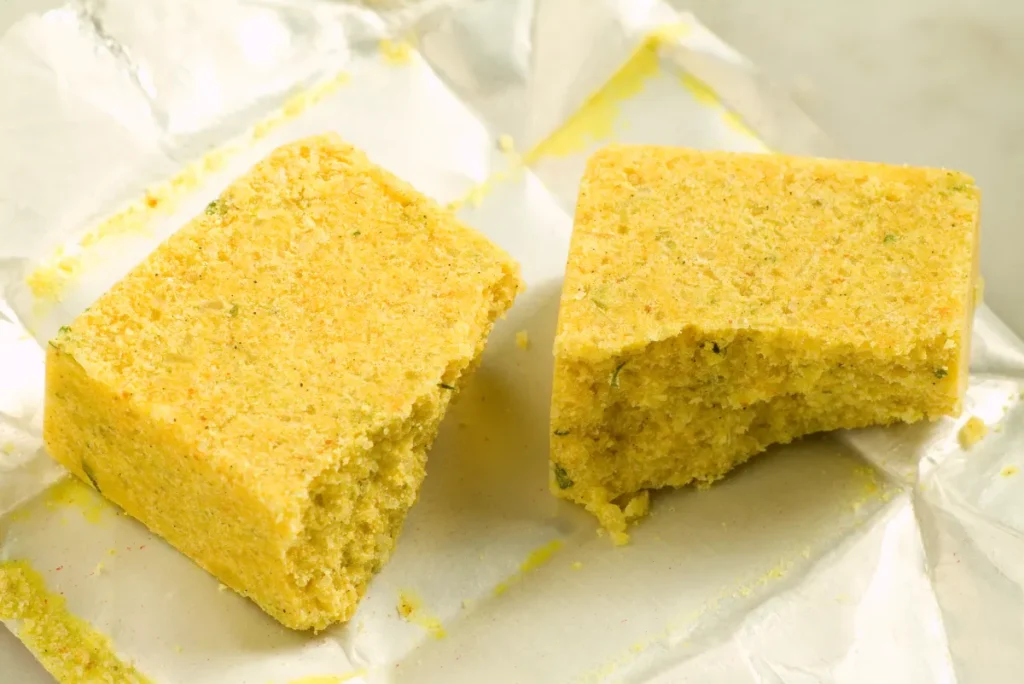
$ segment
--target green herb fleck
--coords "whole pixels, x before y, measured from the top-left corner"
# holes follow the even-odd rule
[[[572,487],[574,483],[572,479],[568,475],[566,470],[560,464],[554,464],[554,473],[557,485],[561,489],[566,489]]]
[[[720,354],[722,350],[721,349],[717,342],[713,342],[712,348],[712,352],[716,354]]]
[[[889,244],[898,241],[899,236],[895,234],[886,234],[883,240],[884,244]]]
[[[599,309],[605,311],[607,310],[607,305],[603,301],[599,299],[594,296],[591,296],[591,299],[594,305]]]
[[[361,235],[361,230],[357,230],[352,233],[353,237],[357,237]]]
[[[228,315],[231,317],[236,317],[239,312],[239,306],[236,304],[232,304],[228,311]]]
[[[610,382],[610,386],[613,388],[619,388],[619,376],[621,371],[628,361],[623,361],[616,367],[611,377]]]
[[[98,492],[101,492],[100,488],[97,481],[95,474],[91,466],[84,460],[81,463],[82,469],[84,473],[94,489]]]
[[[937,368],[934,372],[935,377],[939,379],[945,378],[948,374],[947,368]]]
[[[224,213],[224,208],[222,203],[218,200],[212,200],[206,207],[204,212],[208,215],[220,215]]]
[[[62,326],[58,329],[58,334],[63,335],[71,332],[71,330],[70,326],[66,325]]]
[[[565,436],[569,435],[571,431],[567,429],[558,429],[554,430],[554,435],[557,436]]]
[[[950,190],[954,192],[959,192],[967,190],[968,186],[962,183],[960,184],[956,184],[950,187]]]
[[[443,383],[439,383],[439,387],[443,389],[452,391],[456,389],[455,386]]]

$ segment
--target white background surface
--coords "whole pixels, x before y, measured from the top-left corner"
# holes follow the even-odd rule
[[[988,303],[1019,334],[1024,333],[1024,309],[1019,298],[1018,274],[1024,271],[1024,232],[1019,222],[1024,213],[1024,190],[1017,187],[1024,174],[1024,3],[1007,0],[980,0],[971,6],[952,0],[862,0],[858,3],[810,0],[672,0],[676,7],[690,10],[721,37],[771,74],[838,144],[848,156],[892,162],[937,165],[960,168],[975,175],[985,194],[982,263]],[[11,656],[12,636],[0,628],[1,670],[18,671],[27,655]],[[4,30],[11,3],[0,11],[0,30]],[[13,7],[30,4],[15,0]]]
[[[674,7],[691,11],[712,31],[768,73],[837,144],[846,156],[887,162],[945,166],[973,173],[983,193],[981,265],[986,282],[985,300],[1018,335],[1024,334],[1024,301],[1021,280],[1024,270],[1024,49],[1024,3],[1019,0],[860,0],[856,2],[829,0],[669,0]]]

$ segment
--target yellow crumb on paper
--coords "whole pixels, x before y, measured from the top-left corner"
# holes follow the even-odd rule
[[[571,568],[574,570],[581,570],[583,567],[583,563],[579,561],[576,561],[571,564]]]
[[[41,576],[26,563],[19,561],[0,562],[0,620],[18,620],[17,636],[51,675],[61,682],[116,682],[120,684],[136,684],[151,681],[132,666],[120,660],[116,655],[109,638],[97,631],[85,621],[69,612],[62,595],[48,591]]]
[[[988,427],[978,416],[971,416],[960,429],[958,433],[958,440],[963,449],[970,449],[988,434]]]
[[[1019,468],[1014,465],[1009,465],[1001,468],[1000,475],[1003,477],[1011,477],[1019,473]]]
[[[859,490],[851,504],[854,513],[858,512],[866,503],[877,501],[886,502],[892,495],[892,491],[885,487],[885,483],[879,478],[878,471],[869,466],[857,466],[853,473],[855,481],[859,484]]]
[[[511,153],[515,149],[513,137],[508,134],[502,134],[498,136],[497,143],[499,150],[506,153]]]
[[[118,552],[116,548],[112,548],[108,549],[108,555],[114,557],[112,556],[116,556]]]
[[[407,622],[421,627],[426,630],[429,635],[435,639],[441,639],[445,637],[446,633],[440,620],[426,613],[422,599],[414,592],[410,590],[401,590],[399,594],[397,609],[400,616]]]
[[[223,584],[224,583],[219,583],[217,588],[219,592],[224,592],[228,591],[229,587],[228,586]]]
[[[413,44],[407,40],[400,40],[382,39],[378,45],[380,54],[386,63],[397,66],[409,64],[412,60],[414,48]]]
[[[92,574],[94,576],[98,576],[102,574],[105,569],[105,565],[101,560],[96,566]]]
[[[507,579],[494,587],[494,595],[499,596],[506,592],[510,587],[519,582],[530,572],[544,565],[551,560],[552,556],[562,548],[563,544],[561,540],[555,539],[531,552],[520,566],[519,570]]]
[[[528,332],[527,330],[522,330],[516,333],[516,343],[518,347],[525,350],[529,348],[530,344]]]
[[[177,643],[174,647],[175,652],[179,654],[182,653],[183,649],[181,645]]]
[[[0,449],[5,455],[12,455],[15,449],[15,446],[13,442],[8,441],[4,443]]]
[[[362,669],[341,675],[317,675],[307,676],[291,680],[287,684],[341,684],[366,674],[366,669]]]
[[[98,523],[102,520],[103,512],[111,507],[101,496],[74,477],[67,477],[48,489],[45,498],[45,505],[50,510],[55,510],[66,507],[77,509],[85,520],[90,523]]]
[[[36,300],[37,305],[61,301],[65,289],[79,277],[96,259],[92,248],[114,239],[132,235],[146,235],[151,220],[158,215],[169,215],[176,210],[182,199],[199,188],[209,175],[223,169],[229,160],[280,125],[304,112],[350,80],[348,72],[339,72],[297,93],[284,102],[279,110],[258,122],[242,137],[210,151],[197,160],[186,165],[179,173],[167,180],[147,188],[141,197],[108,217],[89,230],[75,242],[56,247],[52,255],[26,277],[26,283]]]

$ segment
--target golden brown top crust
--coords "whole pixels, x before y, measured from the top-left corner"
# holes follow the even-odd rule
[[[305,139],[278,149],[229,187],[203,213],[169,239],[60,335],[57,344],[74,356],[91,375],[133,397],[136,406],[171,424],[224,474],[242,477],[257,489],[278,488],[280,497],[301,489],[330,462],[371,445],[367,439],[408,417],[416,399],[444,384],[446,368],[456,360],[472,358],[499,289],[518,288],[518,268],[506,253],[400,180],[370,163],[362,153],[332,135]]]
[[[614,146],[597,153],[590,159],[580,191],[556,341],[558,353],[581,358],[604,358],[675,335],[688,325],[707,330],[749,329],[800,332],[823,344],[844,344],[873,348],[884,355],[909,353],[917,342],[950,339],[958,346],[970,309],[980,195],[970,176],[952,171],[770,155],[707,152],[655,146]]]

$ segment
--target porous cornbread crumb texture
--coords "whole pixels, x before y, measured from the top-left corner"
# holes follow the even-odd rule
[[[240,179],[56,337],[48,350],[44,438],[51,455],[217,577],[289,627],[319,629],[350,618],[371,577],[387,559],[424,476],[425,454],[448,404],[481,351],[493,322],[507,310],[521,285],[516,264],[503,251],[333,135],[301,140],[276,150]]]
[[[642,146],[607,148],[591,158],[580,190],[558,324],[551,427],[552,490],[559,496],[584,504],[621,543],[628,521],[647,511],[647,489],[711,482],[768,445],[819,431],[958,414],[966,376],[976,270],[979,193],[970,177],[956,172],[865,163]]]

